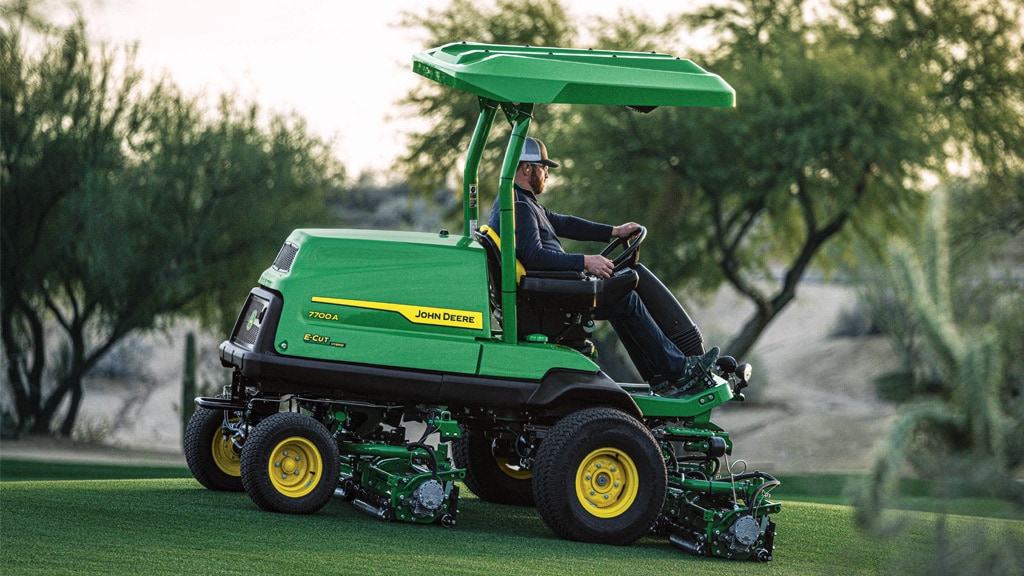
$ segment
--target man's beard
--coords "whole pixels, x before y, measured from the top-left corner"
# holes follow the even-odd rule
[[[534,169],[531,173],[529,182],[534,193],[538,195],[543,194],[546,184],[546,179],[542,170]]]

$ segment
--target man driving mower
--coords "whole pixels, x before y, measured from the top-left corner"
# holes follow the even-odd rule
[[[560,237],[583,241],[606,242],[613,238],[630,238],[641,226],[634,222],[613,226],[553,212],[539,203],[538,196],[544,193],[550,170],[560,165],[548,157],[546,147],[540,140],[528,137],[525,141],[514,179],[516,239],[516,256],[527,270],[586,272],[598,278],[609,278],[613,271],[613,262],[601,254],[590,255],[566,253],[561,244]],[[700,383],[719,357],[719,347],[713,347],[703,355],[685,356],[665,334],[652,317],[638,293],[634,289],[614,304],[595,308],[594,319],[609,321],[641,374],[651,374],[650,383],[654,393],[668,397],[679,397],[698,392]],[[491,212],[489,225],[496,233],[501,229],[497,198]]]

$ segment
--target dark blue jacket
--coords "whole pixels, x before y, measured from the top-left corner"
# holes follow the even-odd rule
[[[539,203],[534,193],[515,184],[516,253],[518,258],[527,270],[561,270],[584,271],[584,254],[567,254],[559,241],[559,237],[583,241],[608,242],[611,238],[612,226],[589,221],[581,218],[554,213]],[[500,218],[499,199],[496,198],[490,214],[489,225],[493,230],[500,233]]]

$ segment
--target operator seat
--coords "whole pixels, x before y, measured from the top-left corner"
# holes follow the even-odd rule
[[[588,339],[594,328],[593,311],[596,307],[616,302],[637,287],[638,273],[628,268],[607,279],[596,279],[581,272],[563,271],[527,271],[517,258],[516,263],[518,326],[518,338],[522,340],[532,334],[543,334],[549,342],[569,346],[587,355],[595,353],[593,343]],[[491,307],[496,319],[502,323],[501,294],[501,263],[500,236],[486,224],[472,234],[486,252]]]

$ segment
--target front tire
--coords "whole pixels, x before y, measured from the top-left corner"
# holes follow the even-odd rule
[[[574,412],[560,421],[551,429],[538,450],[533,482],[536,505],[543,520],[558,535],[569,540],[616,545],[628,545],[643,536],[653,524],[664,503],[667,482],[665,466],[661,451],[649,430],[633,417],[612,408],[591,408]]]
[[[325,426],[309,416],[292,412],[274,413],[262,421],[247,438],[241,454],[241,479],[247,494],[262,510],[292,514],[312,514],[323,508],[331,498],[338,483],[340,471],[340,458],[337,446]]]
[[[236,451],[230,434],[225,434],[225,417],[233,418],[223,410],[214,410],[197,407],[186,426],[183,443],[183,448],[188,468],[199,483],[209,490],[219,491],[240,492],[244,489],[241,478],[239,455]]]
[[[531,471],[510,463],[510,450],[502,448],[513,440],[490,440],[481,430],[466,430],[461,437],[452,443],[455,466],[466,469],[465,484],[476,496],[485,501],[502,504],[524,506],[534,506],[534,501]]]

